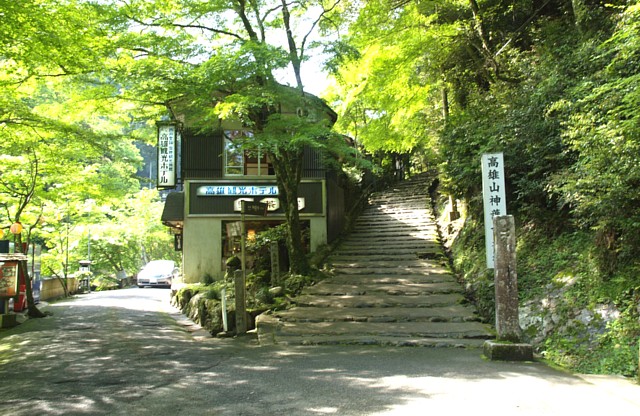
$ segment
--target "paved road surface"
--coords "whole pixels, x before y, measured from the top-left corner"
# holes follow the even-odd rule
[[[269,415],[430,415],[434,414],[513,415],[640,415],[640,386],[616,377],[584,378],[554,370],[540,363],[515,363],[490,362],[481,358],[479,349],[386,348],[359,346],[297,347],[258,347],[250,337],[237,340],[201,339],[168,304],[168,289],[131,289],[82,295],[47,306],[54,316],[28,322],[15,329],[0,332],[0,415]]]

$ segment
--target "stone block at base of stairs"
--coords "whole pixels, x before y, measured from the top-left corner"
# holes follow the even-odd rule
[[[256,331],[258,338],[258,342],[261,346],[272,345],[276,344],[276,338],[279,332],[284,325],[278,318],[268,313],[264,313],[256,317]]]
[[[489,359],[493,361],[533,361],[533,350],[532,345],[524,343],[512,343],[486,340],[483,345],[483,354]]]

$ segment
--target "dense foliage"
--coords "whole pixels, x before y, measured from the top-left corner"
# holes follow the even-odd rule
[[[288,246],[298,272],[309,268],[300,252],[301,230],[296,229],[295,186],[299,178],[301,149],[307,145],[337,153],[327,126],[288,118],[280,111],[281,103],[308,105],[302,67],[311,54],[324,51],[326,66],[337,82],[328,97],[340,114],[336,131],[349,136],[388,171],[411,161],[412,170],[438,169],[440,191],[465,202],[466,222],[454,247],[455,261],[485,314],[491,317],[491,277],[484,267],[480,161],[482,152],[504,151],[507,172],[508,212],[516,217],[519,233],[519,277],[523,307],[553,295],[555,334],[545,333],[536,347],[554,360],[586,370],[628,374],[637,370],[640,303],[640,116],[637,110],[640,103],[640,3],[632,0],[474,0],[266,1],[172,0],[168,1],[0,0],[3,29],[0,33],[0,211],[4,230],[14,221],[24,222],[27,238],[39,239],[51,250],[51,271],[62,274],[68,234],[77,259],[82,256],[89,237],[97,260],[118,270],[134,268],[147,257],[165,256],[170,237],[150,225],[159,205],[155,194],[138,194],[139,182],[134,176],[141,159],[133,141],[141,137],[153,140],[148,121],[171,114],[178,102],[197,119],[196,127],[206,128],[221,117],[236,117],[256,133],[254,146],[263,146],[277,163],[281,189],[290,189]],[[281,74],[289,70],[294,87],[285,87]],[[542,333],[532,329],[532,339]]]
[[[204,131],[219,129],[221,120],[230,121],[251,132],[251,139],[242,144],[245,149],[261,151],[268,156],[275,173],[288,229],[287,240],[291,272],[309,273],[309,264],[302,245],[302,228],[299,216],[297,191],[302,177],[302,167],[305,148],[313,148],[324,154],[343,153],[344,141],[331,134],[333,114],[319,99],[306,93],[303,68],[311,53],[322,40],[319,34],[327,17],[339,2],[318,0],[298,2],[288,2],[281,0],[231,1],[221,0],[133,0],[104,2],[117,51],[107,64],[113,75],[125,87],[123,97],[157,108],[164,107],[166,117],[184,120],[189,128]]]
[[[367,149],[408,150],[424,156],[423,166],[439,165],[441,190],[465,201],[467,208],[467,221],[455,248],[456,262],[490,318],[490,275],[484,268],[480,158],[483,152],[504,151],[507,172],[508,212],[516,217],[519,233],[519,277],[523,304],[562,285],[562,305],[568,316],[575,311],[608,305],[620,312],[598,336],[580,337],[580,330],[549,338],[538,348],[560,363],[581,363],[581,370],[631,373],[637,370],[640,300],[639,182],[640,169],[638,100],[640,4],[634,1],[601,2],[596,0],[557,1],[396,1],[381,0],[368,2],[353,18],[346,52],[336,56],[338,87],[333,99],[342,106],[341,129],[355,136]],[[605,352],[625,351],[617,358],[605,356]],[[595,351],[594,358],[582,361],[588,351]]]
[[[17,243],[37,244],[43,247],[42,275],[65,278],[78,270],[78,259],[86,259],[93,243],[94,271],[108,275],[119,273],[132,274],[151,256],[166,256],[167,248],[172,247],[170,235],[150,234],[162,226],[157,218],[151,223],[147,215],[138,217],[145,224],[135,223],[130,215],[134,212],[157,213],[158,195],[140,194],[140,182],[135,175],[142,161],[135,141],[141,138],[153,139],[153,133],[136,120],[144,115],[135,106],[119,97],[119,87],[110,75],[106,66],[118,46],[112,40],[112,23],[106,19],[101,6],[88,2],[72,0],[54,1],[0,1],[0,12],[3,22],[0,44],[0,217],[4,239],[14,239],[9,232],[10,223],[21,222],[26,231],[14,237]],[[130,235],[143,233],[156,240],[150,245]],[[158,245],[164,246],[161,250],[152,249]]]

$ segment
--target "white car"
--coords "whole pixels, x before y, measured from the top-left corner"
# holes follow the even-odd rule
[[[137,276],[137,285],[141,288],[147,286],[161,286],[170,287],[173,279],[178,275],[179,271],[174,261],[170,260],[153,260],[146,264],[140,271]]]

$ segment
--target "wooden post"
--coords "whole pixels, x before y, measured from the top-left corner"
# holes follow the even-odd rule
[[[238,270],[234,272],[235,294],[235,308],[236,330],[236,334],[244,334],[247,330],[246,307],[246,301],[245,280],[243,270]]]
[[[270,245],[271,272],[271,282],[272,286],[276,286],[279,282],[279,272],[280,268],[279,257],[279,246],[277,242],[271,242]]]
[[[495,266],[495,308],[496,328],[499,341],[521,342],[522,332],[519,324],[517,278],[516,263],[516,244],[514,219],[512,215],[494,216]]]
[[[451,210],[449,214],[449,221],[454,221],[460,218],[460,213],[458,210],[458,206],[456,198],[452,195],[449,195],[449,201],[451,208]]]

